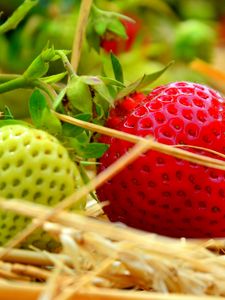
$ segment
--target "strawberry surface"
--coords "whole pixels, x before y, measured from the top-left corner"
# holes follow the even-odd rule
[[[46,132],[39,130],[19,125],[8,125],[0,128],[0,168],[1,172],[0,181],[0,196],[8,199],[13,198],[22,199],[49,206],[54,206],[67,196],[71,194],[82,185],[81,177],[78,168],[71,160],[66,149],[60,143],[57,139]],[[4,245],[19,232],[24,229],[31,220],[26,217],[17,215],[16,213],[0,210],[0,245]],[[29,237],[23,245],[25,247],[31,244],[43,249],[53,250],[60,245],[47,234],[41,230],[38,230]],[[83,202],[78,203],[77,209],[81,209],[85,203]]]
[[[142,103],[146,98],[144,94],[139,92],[135,92],[130,95],[125,97],[122,99],[117,101],[115,107],[110,110],[109,115],[107,122],[107,126],[109,127],[116,128],[116,127],[126,116],[128,114],[135,109],[138,105]]]
[[[122,222],[130,226],[152,232],[175,237],[190,237],[194,238],[205,237],[216,237],[225,236],[225,172],[195,164],[151,150],[140,156],[135,162],[126,167],[118,174],[99,188],[96,193],[101,201],[109,201],[109,205],[103,208],[112,222]],[[206,86],[189,82],[176,82],[163,86],[157,87],[147,96],[145,100],[130,112],[123,116],[120,122],[116,122],[116,129],[136,135],[143,136],[151,135],[159,142],[170,145],[182,144],[186,150],[201,154],[218,158],[218,157],[204,150],[191,149],[184,145],[192,145],[210,149],[225,154],[225,141],[224,137],[225,127],[225,101],[219,93]],[[131,143],[111,137],[101,136],[100,141],[109,144],[109,148],[100,160],[98,172],[102,171],[114,162],[132,147]],[[114,128],[113,120],[109,117],[109,122],[105,125]]]

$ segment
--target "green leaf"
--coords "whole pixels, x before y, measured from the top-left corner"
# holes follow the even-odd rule
[[[125,39],[127,38],[127,36],[126,31],[124,26],[121,22],[120,20],[113,18],[109,23],[107,27],[107,31],[108,30]]]
[[[144,75],[142,80],[139,86],[137,87],[140,89],[141,89],[145,88],[156,80],[174,63],[175,62],[170,62],[169,64],[164,67],[164,68],[160,70],[150,74]]]
[[[74,118],[84,121],[88,122],[88,120],[89,122],[91,118],[91,114],[78,114],[74,116]]]
[[[144,75],[143,77],[137,80],[129,85],[123,89],[118,93],[116,99],[114,100],[118,100],[123,98],[136,90],[141,83],[142,82]]]
[[[42,118],[43,110],[47,107],[47,103],[45,98],[43,94],[37,89],[36,88],[32,94],[29,100],[29,110],[31,118],[34,124],[37,128],[41,128],[42,126]]]
[[[46,77],[44,77],[40,80],[44,81],[44,82],[49,84],[56,83],[62,80],[67,74],[67,72],[62,72],[64,73],[55,74],[57,75],[53,75]]]
[[[97,20],[99,21],[95,22],[94,27],[95,30],[98,35],[100,36],[104,35],[104,32],[105,34],[107,28],[107,24],[103,18],[101,22],[101,20]]]
[[[100,84],[102,85],[98,85],[94,86],[94,90],[104,99],[108,102],[108,103],[113,104],[114,100],[114,99],[111,95],[106,85],[104,84]]]
[[[74,77],[70,82],[67,89],[67,96],[73,108],[81,112],[91,114],[92,112],[92,96],[88,85],[84,83],[80,77]]]
[[[83,159],[94,158],[100,158],[108,148],[108,145],[101,143],[88,143],[86,139],[86,143],[85,141],[85,137],[83,137],[81,134],[81,140],[79,136],[75,138],[69,138],[69,145],[74,148],[74,149],[78,155],[82,157]]]
[[[102,81],[104,83],[107,85],[115,86],[118,87],[123,88],[124,86],[125,85],[121,82],[111,78],[102,76],[98,76]]]
[[[51,112],[47,104],[47,102],[43,94],[37,89],[32,93],[32,94],[29,101],[29,109],[32,121],[37,128],[43,129],[55,135],[61,134],[62,129],[61,127],[61,123],[56,116],[52,113]]]
[[[108,148],[108,145],[101,143],[91,143],[87,145],[85,146],[87,147],[83,147],[81,151],[82,151],[82,157],[87,159],[90,158],[100,158]]]
[[[62,128],[62,132],[63,136],[71,137],[75,137],[81,134],[85,129],[82,128],[72,124],[67,123],[63,123]],[[79,114],[74,117],[80,120],[87,121],[87,122],[91,119],[91,115],[89,114]]]
[[[57,117],[53,114],[51,112],[47,106],[43,111],[42,114],[42,122],[41,127],[44,131],[45,130],[54,135],[61,135],[62,131],[62,127],[61,123]]]
[[[32,126],[28,123],[20,120],[10,119],[6,119],[8,120],[0,120],[0,127],[1,127],[9,125],[22,125],[27,127],[31,127]]]
[[[39,56],[34,59],[34,60],[24,73],[23,75],[26,79],[31,80],[37,79],[43,76],[48,72],[49,66],[49,62],[44,60],[42,56],[40,54]]]
[[[87,41],[90,47],[94,48],[96,52],[98,52],[99,54],[100,48],[100,37],[96,32],[93,27],[92,23],[90,22],[87,29]]]
[[[114,75],[116,80],[122,83],[124,82],[123,73],[122,67],[117,57],[111,52],[110,58],[111,56],[111,61],[113,69]]]
[[[82,128],[69,123],[63,123],[62,128],[62,133],[64,137],[75,137],[83,132],[85,130]]]
[[[173,63],[174,62],[170,62],[169,64],[162,69],[153,73],[145,75],[129,85],[120,91],[117,95],[116,100],[122,99],[123,98],[136,90],[140,90],[139,91],[146,87],[152,83],[162,75]]]
[[[48,71],[49,67],[49,63],[53,61],[57,60],[61,58],[59,54],[53,49],[55,48],[47,48],[42,51],[32,62],[24,73],[23,76],[28,80],[32,80],[37,79],[45,75]]]
[[[13,120],[14,119],[13,115],[10,110],[8,106],[5,106],[4,109],[3,114],[4,120]]]
[[[53,105],[52,105],[54,110],[56,110],[62,102],[62,101],[66,94],[67,88],[66,86],[65,88],[63,88],[54,100]]]
[[[8,31],[16,28],[17,26],[24,18],[28,13],[38,2],[38,0],[25,0],[13,13],[0,27],[0,34],[2,34]]]
[[[106,85],[110,85],[120,87],[120,88],[124,87],[124,84],[117,80],[109,78],[110,77],[98,76],[88,76],[82,75],[84,76],[80,76],[80,80],[88,85],[92,86],[99,85],[105,83]]]
[[[84,76],[80,76],[80,80],[86,84],[89,85],[93,85],[102,84],[102,80],[97,76],[88,76],[82,75]]]
[[[95,107],[97,115],[99,116],[97,117],[101,119],[104,115],[104,110],[101,105],[100,105],[96,103],[95,102]]]

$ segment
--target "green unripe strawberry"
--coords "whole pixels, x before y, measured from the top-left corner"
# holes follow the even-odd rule
[[[66,149],[60,143],[57,139],[46,132],[20,125],[7,125],[0,128],[0,197],[7,198],[18,198],[49,206],[54,206],[67,196],[71,194],[82,185],[82,180],[78,168],[70,158]],[[7,241],[23,230],[30,221],[27,217],[21,216],[11,212],[0,210],[0,245],[4,245]],[[27,246],[31,244],[43,249],[54,250],[57,246],[57,242],[46,233],[41,230],[38,230],[26,240],[23,246]],[[85,204],[83,199],[75,208],[82,209]]]
[[[195,20],[186,20],[188,21],[181,22],[177,28],[175,32],[174,50],[174,54],[177,59],[184,61],[189,62],[196,58],[200,58],[207,61],[210,61],[213,55],[213,51],[216,39],[216,35],[214,30],[210,26],[206,24],[201,21]]]

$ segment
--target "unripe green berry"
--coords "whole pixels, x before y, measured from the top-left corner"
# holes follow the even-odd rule
[[[0,197],[11,199],[11,198],[22,199],[43,205],[54,206],[63,199],[71,194],[82,185],[82,180],[78,168],[75,163],[71,160],[67,151],[56,138],[44,131],[31,128],[19,125],[8,125],[0,128]],[[3,245],[25,228],[30,221],[27,217],[17,215],[17,213],[0,210],[0,245]],[[59,245],[49,235],[41,230],[38,230],[28,238],[23,246],[27,246],[31,244],[43,249],[53,250]],[[75,207],[80,210],[85,204],[83,200]]]
[[[175,32],[174,51],[175,58],[188,62],[196,58],[199,58],[208,61],[211,59],[215,42],[216,36],[214,31],[211,27],[204,23],[200,21],[196,20],[189,20],[183,22],[179,24]]]

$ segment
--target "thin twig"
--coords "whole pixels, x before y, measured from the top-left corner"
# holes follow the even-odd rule
[[[81,54],[82,46],[86,29],[88,18],[92,4],[93,0],[82,0],[79,13],[78,22],[75,33],[75,35],[72,49],[71,62],[75,72],[77,72],[77,69],[78,67]]]
[[[4,261],[14,263],[29,264],[39,266],[51,266],[53,263],[44,253],[40,252],[33,251],[21,249],[13,249],[4,257]],[[71,260],[68,256],[61,254],[51,254],[54,258],[62,261],[63,262],[68,265],[72,265],[72,261]],[[5,249],[5,248],[0,248],[0,253],[6,250]]]
[[[225,162],[221,160],[201,155],[194,153],[178,148],[174,146],[164,144],[151,140],[151,149],[182,159],[205,166],[225,170]],[[72,117],[54,112],[57,117],[62,121],[96,132],[113,137],[131,142],[132,143],[137,143],[141,141],[146,140],[146,138],[141,137],[113,129],[77,119]],[[218,153],[217,151],[217,155],[221,155]]]

